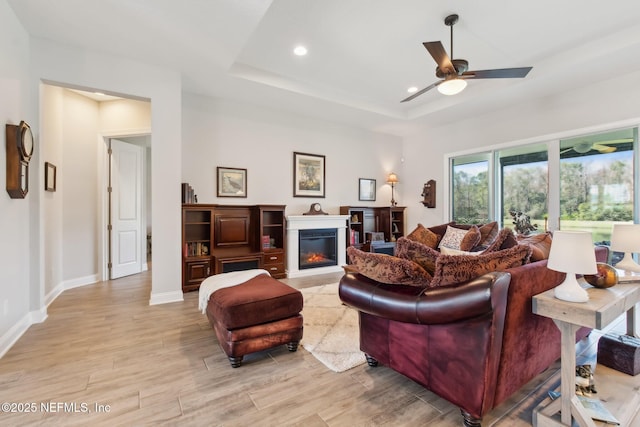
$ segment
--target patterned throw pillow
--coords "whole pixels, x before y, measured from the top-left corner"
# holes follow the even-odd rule
[[[545,233],[540,234],[525,236],[516,236],[519,245],[526,245],[530,246],[532,250],[531,261],[533,262],[545,259],[548,259],[550,251],[552,239],[550,231]]]
[[[495,221],[483,225],[478,228],[481,234],[481,238],[478,244],[480,246],[488,246],[495,240],[498,235],[499,231],[499,224]]]
[[[417,227],[410,233],[405,237],[411,240],[421,243],[431,248],[436,248],[438,244],[439,236],[427,228],[425,228],[422,224],[418,223]]]
[[[396,257],[384,254],[365,252],[350,246],[347,251],[351,264],[356,268],[359,273],[369,278],[382,283],[423,287],[429,286],[431,279],[431,275],[417,264],[409,260]]]
[[[396,241],[396,255],[397,257],[412,261],[416,263],[429,273],[433,274],[435,270],[435,264],[440,252],[426,245],[416,241],[410,240],[409,238],[401,237]]]
[[[467,230],[455,228],[456,227],[449,226],[439,245],[440,248],[444,246],[453,249],[469,251],[479,243],[481,235],[478,227],[474,225]]]
[[[531,253],[531,249],[526,245],[517,245],[511,248],[491,253],[484,253],[476,256],[464,255],[440,255],[437,260],[435,272],[431,281],[431,287],[442,286],[461,283],[465,282],[490,272],[500,271],[526,264],[529,260]]]
[[[451,222],[437,225],[428,227],[428,229],[437,235],[440,241],[446,232],[448,226],[453,225],[456,223],[453,221]]]
[[[517,245],[518,243],[515,236],[513,232],[510,228],[507,227],[502,229],[498,232],[498,235],[495,239],[484,251],[484,253],[496,252],[501,250],[510,248]]]

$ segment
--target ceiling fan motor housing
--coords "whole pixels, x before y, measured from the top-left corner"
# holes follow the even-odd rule
[[[462,59],[453,59],[451,61],[455,69],[457,75],[461,75],[469,69],[469,65],[467,60]],[[439,78],[444,78],[451,74],[450,73],[446,73],[441,70],[439,66],[436,69],[436,76]]]

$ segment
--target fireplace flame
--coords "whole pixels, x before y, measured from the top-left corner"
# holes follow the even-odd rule
[[[323,262],[329,260],[321,253],[312,253],[308,254],[306,259],[307,263],[314,263]]]

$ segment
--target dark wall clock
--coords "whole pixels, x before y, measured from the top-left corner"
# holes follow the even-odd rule
[[[6,124],[6,189],[11,198],[25,198],[28,191],[29,179],[28,173],[29,165],[34,149],[34,141],[32,132],[30,126],[22,120],[19,125]]]

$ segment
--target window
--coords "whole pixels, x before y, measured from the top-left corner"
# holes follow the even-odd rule
[[[451,163],[451,169],[452,183],[451,187],[452,195],[452,210],[451,215],[452,219],[459,223],[487,223],[490,217],[489,182],[489,154],[468,156],[453,159]]]
[[[634,175],[633,160],[634,128],[568,139],[560,141],[560,209],[561,229],[591,231],[595,242],[609,242],[613,222],[632,222],[634,218]]]
[[[502,224],[510,226],[513,222],[510,212],[521,212],[529,216],[532,224],[536,225],[539,230],[545,230],[547,226],[548,204],[548,158],[546,145],[538,144],[531,146],[517,147],[498,151],[497,156],[500,169],[499,180],[501,185],[502,193],[500,208]]]
[[[459,156],[450,158],[451,172],[450,190],[451,202],[451,218],[457,222],[480,223],[492,220],[500,221],[503,226],[514,227],[509,210],[526,213],[540,231],[556,228],[559,220],[560,229],[592,231],[594,242],[609,243],[613,223],[619,222],[638,222],[637,201],[635,197],[635,185],[639,174],[635,169],[639,161],[634,154],[637,144],[638,128],[627,128],[540,143],[506,148],[490,152]]]

